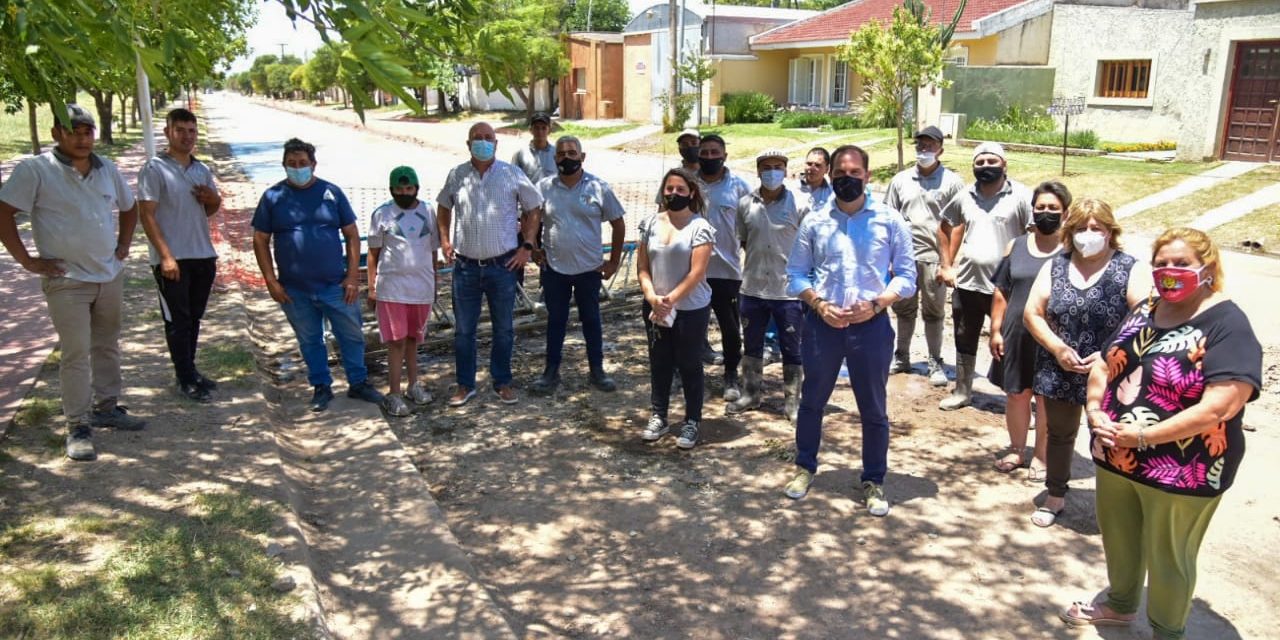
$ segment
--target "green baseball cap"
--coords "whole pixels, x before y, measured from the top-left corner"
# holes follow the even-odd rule
[[[392,170],[390,174],[390,187],[393,188],[400,186],[406,182],[413,186],[420,186],[418,178],[414,169],[408,166],[399,166]]]

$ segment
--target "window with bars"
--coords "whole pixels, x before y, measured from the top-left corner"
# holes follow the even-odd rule
[[[847,88],[848,80],[848,63],[843,60],[833,60],[831,65],[833,71],[831,87],[830,107],[843,107],[847,106],[848,98],[848,92]]]
[[[1098,77],[1096,96],[1106,98],[1121,98],[1144,99],[1148,97],[1150,81],[1152,60],[1113,60],[1099,61]]]

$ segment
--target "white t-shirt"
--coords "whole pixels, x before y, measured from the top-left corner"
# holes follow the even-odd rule
[[[435,252],[440,247],[434,204],[419,199],[417,206],[410,210],[402,209],[391,200],[376,209],[372,214],[367,238],[369,249],[381,249],[377,263],[375,291],[378,300],[408,304],[432,304],[435,298]]]
[[[135,196],[111,160],[93,154],[90,173],[84,177],[68,163],[58,158],[52,150],[20,162],[0,190],[0,200],[19,210],[30,213],[37,257],[63,260],[67,279],[94,283],[111,282],[121,271],[124,265],[115,255],[118,236],[118,225],[114,210],[126,211],[135,207]]]

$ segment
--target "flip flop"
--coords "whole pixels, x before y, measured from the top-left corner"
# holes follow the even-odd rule
[[[1055,523],[1056,519],[1062,511],[1062,509],[1054,511],[1044,507],[1040,507],[1031,516],[1031,522],[1037,526],[1043,528],[1047,528],[1051,526]]]
[[[1030,483],[1035,484],[1044,483],[1046,476],[1046,468],[1040,464],[1037,460],[1033,459],[1031,463],[1027,467],[1027,473],[1026,480]]]
[[[1110,626],[1119,627],[1128,626],[1135,616],[1121,617],[1119,613],[1112,616],[1099,615],[1103,608],[1092,603],[1076,601],[1067,608],[1059,612],[1059,617],[1069,625],[1075,627],[1098,626]]]
[[[1024,464],[1021,455],[1013,451],[1008,451],[1004,456],[995,461],[993,468],[1001,473],[1010,473],[1016,469],[1021,468]]]

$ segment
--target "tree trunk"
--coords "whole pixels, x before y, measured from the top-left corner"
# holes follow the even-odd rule
[[[93,88],[89,93],[93,97],[98,117],[97,128],[99,135],[99,141],[103,144],[114,145],[113,133],[113,110],[114,94],[110,92],[104,92]]]
[[[442,116],[449,112],[447,98],[444,90],[438,87],[436,88],[437,98],[437,115]]]
[[[140,111],[139,100],[139,96],[135,87],[133,98],[133,100],[130,111],[130,116],[131,126],[138,128],[138,120]]]
[[[127,124],[128,104],[129,102],[127,94],[122,93],[120,96],[121,108],[120,128],[122,133],[127,132],[128,122]]]
[[[37,103],[33,100],[27,99],[28,122],[30,135],[32,154],[37,155],[41,153],[42,149],[39,134],[37,120]]]
[[[684,124],[675,122],[677,116],[676,99],[679,88],[679,82],[677,72],[677,56],[679,37],[683,37],[683,33],[678,35],[679,5],[676,0],[670,0],[669,7],[670,68],[668,70],[669,80],[668,84],[669,88],[668,96],[667,119],[669,125],[674,132],[683,128]]]
[[[904,104],[900,98],[897,105],[895,118],[897,129],[897,170],[902,172],[904,165],[903,138],[903,130]]]

